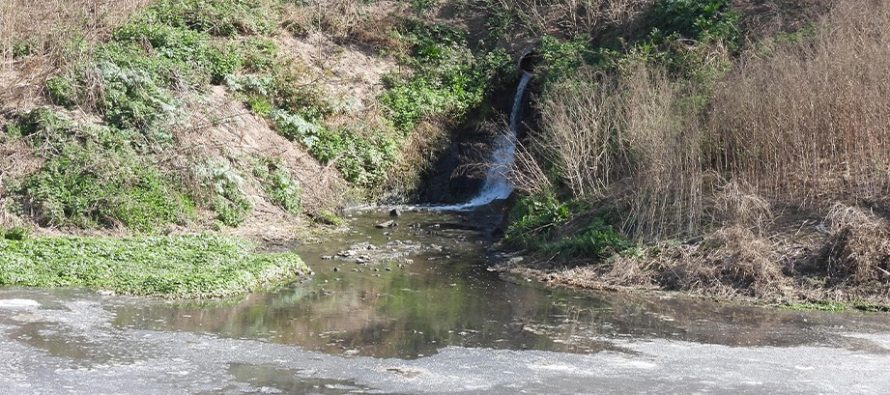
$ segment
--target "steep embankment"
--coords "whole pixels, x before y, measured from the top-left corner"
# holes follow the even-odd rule
[[[459,20],[435,18],[426,10],[395,2],[326,1],[302,3],[280,0],[153,1],[123,2],[3,2],[0,124],[0,228],[13,240],[33,233],[40,237],[64,234],[145,237],[149,235],[207,232],[266,240],[290,240],[320,225],[337,225],[336,209],[349,200],[404,199],[415,191],[418,177],[448,142],[447,126],[459,123],[470,110],[481,107],[496,78],[511,61],[505,53],[470,45],[467,34],[460,31]],[[31,249],[57,263],[70,258],[51,240],[11,241]],[[16,258],[1,263],[17,271],[34,263]],[[23,284],[31,274],[3,278],[3,284]],[[172,246],[191,254],[201,243],[183,243]],[[82,239],[84,245],[115,243],[114,239]],[[225,265],[239,264],[231,253],[219,259]],[[86,265],[107,266],[107,262],[87,259]]]

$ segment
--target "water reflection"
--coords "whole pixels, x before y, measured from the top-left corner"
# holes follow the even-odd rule
[[[400,227],[379,230],[373,225],[387,219],[383,214],[367,214],[353,220],[352,231],[317,244],[302,246],[298,249],[317,274],[309,281],[271,293],[253,295],[242,301],[129,303],[115,306],[116,325],[161,330],[203,331],[229,337],[263,339],[336,354],[384,357],[415,358],[431,354],[448,345],[513,349],[530,349],[588,353],[607,349],[620,350],[614,339],[658,337],[738,346],[820,344],[853,348],[869,348],[863,341],[837,335],[838,328],[860,331],[888,330],[890,324],[883,315],[849,315],[791,312],[677,299],[663,300],[623,295],[598,295],[548,289],[517,279],[504,279],[486,270],[485,234],[476,229],[491,218],[411,212],[398,220]],[[323,259],[359,242],[372,244],[386,259],[368,264]],[[413,246],[400,255],[400,245]]]

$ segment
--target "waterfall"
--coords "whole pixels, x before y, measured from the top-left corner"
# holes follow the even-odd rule
[[[497,200],[507,199],[513,191],[513,187],[506,174],[514,164],[518,130],[524,94],[532,76],[529,72],[523,71],[515,93],[513,104],[510,116],[508,130],[504,133],[498,135],[495,139],[487,168],[483,185],[479,193],[468,202],[454,205],[410,206],[398,206],[394,208],[413,210],[448,211],[465,211],[489,204]],[[381,206],[372,206],[379,209]]]
[[[506,133],[498,135],[495,139],[485,176],[484,183],[478,195],[462,206],[468,208],[485,205],[494,201],[508,198],[513,191],[513,187],[506,174],[514,164],[517,139],[517,133],[519,125],[524,93],[531,78],[531,74],[524,71],[517,87],[509,120],[509,127]]]

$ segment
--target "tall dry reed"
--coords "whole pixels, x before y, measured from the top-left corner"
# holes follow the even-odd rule
[[[701,220],[702,206],[703,171],[701,161],[702,134],[695,115],[680,104],[685,91],[682,86],[672,83],[663,72],[638,64],[615,76],[604,76],[586,71],[556,85],[539,101],[542,130],[531,139],[534,152],[553,166],[560,183],[567,187],[577,200],[606,201],[619,206],[625,211],[624,231],[628,234],[645,240],[695,232]],[[528,154],[522,150],[523,159],[517,164],[525,169],[534,169],[527,158]]]
[[[806,206],[818,206],[840,200],[852,201],[879,198],[890,192],[890,77],[890,3],[879,1],[844,2],[831,11],[817,27],[813,37],[776,45],[769,54],[753,53],[745,57],[739,66],[723,83],[717,93],[710,119],[710,128],[721,149],[716,156],[719,165],[728,178],[741,180],[768,197]]]

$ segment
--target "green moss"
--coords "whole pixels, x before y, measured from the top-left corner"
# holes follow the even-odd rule
[[[818,311],[841,312],[846,310],[847,306],[843,303],[826,301],[818,301],[816,302],[811,302],[793,303],[780,305],[781,308],[789,310],[800,311]]]
[[[236,239],[205,235],[195,236],[129,238],[48,237],[19,240],[0,239],[0,286],[64,287],[71,286],[114,291],[118,293],[137,295],[155,295],[186,298],[223,297],[240,294],[293,280],[299,273],[309,271],[295,253],[254,253],[254,246]]]
[[[341,226],[344,222],[344,220],[334,213],[329,211],[324,210],[317,213],[312,216],[313,221],[318,224],[336,226]]]

